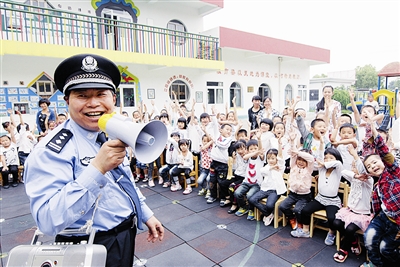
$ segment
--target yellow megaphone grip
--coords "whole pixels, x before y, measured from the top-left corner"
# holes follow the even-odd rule
[[[106,132],[106,125],[109,120],[117,113],[115,112],[114,112],[110,114],[103,114],[98,121],[98,125],[100,129],[104,132]]]

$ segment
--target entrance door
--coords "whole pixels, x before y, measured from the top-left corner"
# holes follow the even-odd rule
[[[121,50],[121,36],[127,36],[127,34],[122,34],[121,35],[122,31],[126,31],[126,28],[122,28],[118,26],[127,26],[123,24],[127,22],[130,23],[134,22],[132,18],[128,12],[122,10],[116,10],[105,8],[101,14],[104,19],[105,27],[105,46],[109,49],[117,50]]]

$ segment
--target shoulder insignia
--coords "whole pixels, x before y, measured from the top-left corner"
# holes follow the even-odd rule
[[[57,153],[59,153],[63,148],[69,140],[73,135],[71,131],[63,128],[47,143],[46,147]]]

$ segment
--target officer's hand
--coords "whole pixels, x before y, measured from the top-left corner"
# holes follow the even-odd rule
[[[148,228],[148,234],[147,241],[150,242],[150,241],[154,243],[157,239],[161,242],[164,236],[164,228],[160,222],[159,223],[158,219],[153,216],[145,223]]]
[[[127,145],[121,141],[116,139],[117,140],[110,140],[104,143],[96,156],[91,162],[92,165],[97,168],[100,172],[104,174],[109,171],[117,167],[122,163],[126,155],[126,149]]]

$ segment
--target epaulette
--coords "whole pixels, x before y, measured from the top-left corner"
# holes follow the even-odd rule
[[[70,139],[73,135],[71,131],[63,128],[47,143],[46,147],[57,153],[59,153]]]

